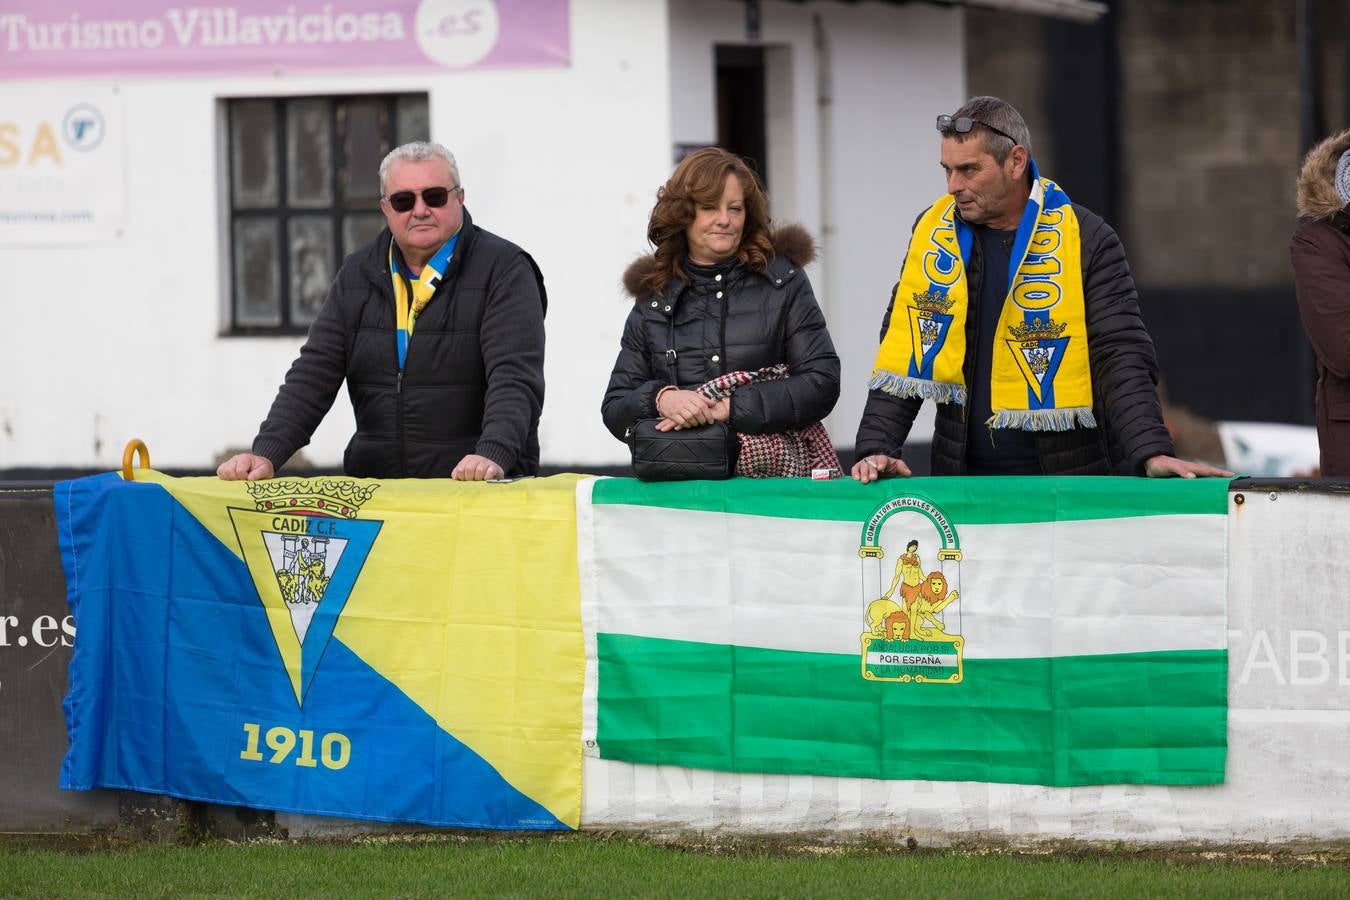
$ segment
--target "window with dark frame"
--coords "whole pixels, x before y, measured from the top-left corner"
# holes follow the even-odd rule
[[[390,148],[410,141],[430,139],[427,94],[409,94],[234,99],[225,101],[228,138],[229,238],[232,293],[228,331],[232,334],[303,334],[314,319],[343,258],[375,237],[385,223],[379,209],[378,165]]]

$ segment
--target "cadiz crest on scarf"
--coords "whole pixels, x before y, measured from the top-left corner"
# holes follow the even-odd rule
[[[1040,178],[1032,164],[1033,188],[1013,242],[1009,281],[994,340],[992,372],[978,375],[991,378],[992,417],[985,423],[992,428],[1015,428],[1032,431],[1064,431],[1078,426],[1095,427],[1080,258],[1079,226],[1068,196],[1050,180]],[[925,212],[916,225],[893,302],[891,318],[868,385],[899,397],[915,397],[965,405],[968,393],[963,374],[966,351],[966,319],[970,311],[966,266],[975,239],[971,228],[955,215],[955,198],[945,194]]]

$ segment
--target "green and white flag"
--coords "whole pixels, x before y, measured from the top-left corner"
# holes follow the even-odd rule
[[[591,752],[607,759],[742,772],[1069,785],[1106,783],[1221,784],[1226,757],[1226,481],[1040,477],[892,479],[865,486],[850,481],[752,480],[666,484],[602,478],[578,484],[578,537],[587,659],[583,736]]]

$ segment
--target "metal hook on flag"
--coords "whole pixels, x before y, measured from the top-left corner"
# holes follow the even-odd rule
[[[125,481],[134,481],[132,465],[133,454],[139,457],[140,464],[139,468],[150,468],[151,463],[147,446],[140,438],[134,438],[127,443],[124,451],[122,465],[122,474]]]

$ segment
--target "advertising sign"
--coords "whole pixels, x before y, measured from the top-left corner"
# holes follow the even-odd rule
[[[115,88],[84,87],[76,90],[37,88],[6,92],[5,103],[0,108],[0,245],[31,245],[76,244],[114,240],[120,236],[125,220],[126,194],[124,123],[120,96]]]
[[[134,75],[246,73],[283,74],[329,70],[405,70],[564,66],[569,62],[569,0],[298,0],[283,5],[266,0],[236,0],[230,3],[191,5],[165,0],[129,0],[115,5],[84,0],[56,0],[22,11],[0,11],[0,79]]]

